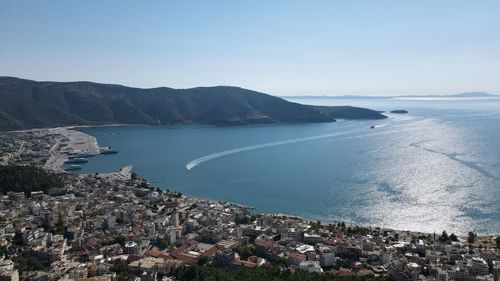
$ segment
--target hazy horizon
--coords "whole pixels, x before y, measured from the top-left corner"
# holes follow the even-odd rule
[[[409,94],[393,95],[378,95],[350,94],[341,94],[343,93],[335,94],[314,94],[316,93],[290,95],[284,94],[282,95],[263,92],[263,93],[268,94],[279,97],[291,97],[289,98],[298,97],[386,97],[391,98],[389,97],[420,96],[443,96],[443,97],[456,95],[459,94],[467,94],[474,93],[487,94],[496,96],[500,96],[495,93],[479,91],[473,91],[469,92],[447,93],[434,94],[418,93]],[[101,82],[85,80],[60,81],[52,80],[39,80],[22,77],[18,77],[5,75],[0,75],[0,77],[8,77],[20,79],[29,80],[40,82],[70,83],[77,82],[87,82],[105,84],[118,85],[127,87],[132,88],[144,89],[165,88],[173,88],[168,86],[144,87],[137,87],[133,85]],[[175,89],[188,89],[199,88],[222,87],[228,87],[245,88],[237,85],[202,85],[186,88],[174,88]],[[255,91],[255,89],[244,88],[246,89]]]
[[[45,81],[88,81],[117,84],[143,88],[161,87],[188,88],[203,86],[228,85],[241,87],[279,96],[314,95],[364,95],[371,96],[428,95],[443,95],[477,91],[500,94],[500,19],[500,1],[441,1],[438,6],[434,1],[405,2],[397,1],[323,1],[311,2],[289,1],[254,1],[245,3],[229,1],[183,1],[142,3],[129,1],[42,2],[36,1],[1,1],[0,6],[0,29],[3,39],[0,49],[0,75]]]

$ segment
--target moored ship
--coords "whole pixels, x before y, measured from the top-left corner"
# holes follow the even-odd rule
[[[65,160],[65,164],[81,163],[87,163],[88,161],[87,159],[83,158],[72,158],[74,159],[70,159],[66,161]]]
[[[67,157],[70,159],[81,158],[85,158],[94,156],[94,154],[86,153],[78,153],[76,154],[72,154]]]
[[[67,171],[77,170],[81,169],[81,165],[71,165],[63,170]]]
[[[118,153],[118,150],[114,149],[110,147],[106,147],[104,148],[100,148],[100,154],[114,154]]]

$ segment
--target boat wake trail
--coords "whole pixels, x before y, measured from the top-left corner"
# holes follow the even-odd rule
[[[186,169],[189,171],[193,169],[199,165],[205,162],[218,158],[237,153],[274,146],[303,142],[329,138],[339,136],[348,135],[359,130],[350,130],[346,131],[328,134],[314,136],[287,140],[281,141],[271,142],[242,147],[226,150],[215,153],[210,154],[196,159],[186,164]]]
[[[303,142],[327,138],[348,134],[353,131],[343,131],[345,132],[340,132],[301,138],[292,139],[281,141],[272,142],[244,147],[236,148],[215,153],[204,156],[196,159],[186,164],[186,169],[190,170],[205,162],[218,158],[229,155],[242,152],[259,149],[276,146],[289,144]]]
[[[357,135],[346,136],[344,135],[348,135],[352,133],[358,132],[360,130],[350,130],[346,131],[328,134],[319,135],[308,137],[292,139],[281,141],[272,142],[261,144],[237,148],[232,149],[219,152],[207,155],[196,159],[186,164],[186,169],[189,171],[201,164],[208,161],[218,158],[237,153],[259,149],[276,146],[310,141],[334,137],[337,136],[345,136],[340,139],[351,139],[367,137],[373,136],[377,136],[390,134],[403,131],[399,130],[393,130],[385,131],[377,133],[373,133]]]

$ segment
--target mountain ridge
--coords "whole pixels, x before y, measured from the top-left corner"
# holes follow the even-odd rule
[[[302,123],[333,122],[335,118],[356,119],[378,119],[386,117],[369,109],[349,107],[347,116],[345,107],[330,108],[327,114],[315,107],[286,101],[280,98],[255,91],[229,86],[201,87],[186,89],[176,89],[165,87],[160,87],[143,89],[114,84],[105,84],[86,81],[66,82],[42,82],[12,77],[0,77],[0,131],[48,127],[86,125],[129,124],[192,124],[233,125],[263,123]],[[337,116],[335,110],[343,111]]]

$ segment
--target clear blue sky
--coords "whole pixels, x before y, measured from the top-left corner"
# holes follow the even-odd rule
[[[500,94],[500,0],[403,1],[357,0],[329,1],[233,1],[107,1],[44,1],[0,0],[0,75],[14,76],[38,80],[68,81],[79,80],[114,83],[143,87],[168,86],[178,88],[217,85],[233,85],[258,90],[277,95],[319,95],[361,94],[372,95],[423,94],[444,94],[468,91],[485,91]]]

